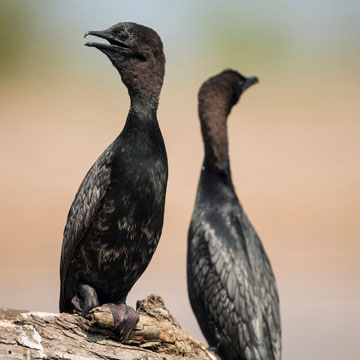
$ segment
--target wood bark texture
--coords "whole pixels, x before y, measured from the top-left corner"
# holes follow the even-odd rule
[[[35,359],[64,360],[135,360],[145,359],[150,360],[167,359],[171,360],[182,359],[217,359],[214,355],[206,350],[206,346],[192,338],[177,322],[165,306],[161,296],[151,295],[144,300],[137,302],[137,311],[140,318],[136,328],[128,341],[122,345],[117,339],[111,312],[105,307],[100,307],[93,309],[86,319],[76,314],[57,314],[33,312],[28,312],[20,310],[0,309],[0,359],[12,359],[31,360]]]

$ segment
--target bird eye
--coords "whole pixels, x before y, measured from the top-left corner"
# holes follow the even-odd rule
[[[121,31],[117,33],[119,34],[117,34],[120,39],[123,40],[128,40],[129,38],[130,37],[128,32],[124,30]]]

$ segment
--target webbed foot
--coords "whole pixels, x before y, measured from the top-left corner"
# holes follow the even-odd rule
[[[135,328],[139,320],[139,316],[133,308],[125,304],[117,304],[110,303],[102,305],[110,309],[114,319],[116,331],[118,331],[119,337],[120,342],[124,342],[128,339]]]

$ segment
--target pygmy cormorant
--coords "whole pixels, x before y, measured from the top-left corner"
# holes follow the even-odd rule
[[[131,101],[130,109],[122,132],[94,163],[83,180],[76,195],[69,212],[63,238],[60,269],[61,286],[60,295],[60,312],[77,312],[85,315],[94,307],[105,304],[111,309],[119,331],[120,340],[126,340],[136,325],[138,317],[134,309],[126,305],[127,294],[149,264],[159,241],[163,224],[165,197],[168,173],[167,157],[165,147],[157,119],[157,111],[165,68],[165,59],[162,42],[157,33],[151,29],[134,23],[125,22],[115,25],[104,31],[88,31],[85,36],[90,35],[105,39],[108,43],[87,42],[85,45],[99,49],[108,57],[120,74],[122,81],[128,89]]]
[[[189,298],[200,327],[210,346],[225,360],[279,360],[281,356],[281,332],[278,294],[275,280],[270,263],[259,238],[247,217],[236,195],[231,177],[228,152],[227,119],[232,107],[237,103],[242,92],[258,81],[256,77],[245,77],[233,70],[227,70],[209,79],[201,86],[198,97],[199,103],[198,107],[205,150],[205,154],[197,194],[195,207],[192,217],[188,237],[187,272]]]

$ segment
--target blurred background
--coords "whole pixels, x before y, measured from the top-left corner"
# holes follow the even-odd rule
[[[88,30],[102,30],[120,21],[138,22],[156,30],[162,38],[167,58],[166,76],[158,115],[169,157],[169,177],[164,230],[159,246],[148,269],[134,287],[129,297],[130,305],[152,293],[160,294],[175,317],[195,338],[203,339],[189,304],[186,287],[186,259],[187,231],[193,208],[203,153],[197,110],[197,91],[204,80],[230,66],[246,75],[258,75],[261,83],[247,91],[229,117],[230,154],[233,178],[239,197],[262,240],[269,256],[277,279],[281,302],[284,359],[360,359],[360,257],[359,253],[360,177],[360,67],[360,3],[354,0],[254,1],[176,1],[110,1],[76,0],[36,1],[2,0],[0,4],[0,158],[1,162],[0,253],[0,306],[5,307],[54,312],[58,311],[60,247],[67,213],[79,184],[93,162],[122,129],[129,105],[128,95],[116,71],[105,56],[96,49],[84,47],[83,34]]]

